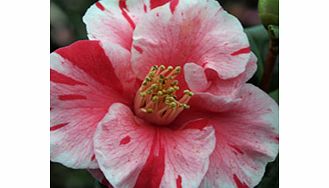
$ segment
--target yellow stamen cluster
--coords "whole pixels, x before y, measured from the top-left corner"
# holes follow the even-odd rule
[[[178,81],[174,79],[180,74],[181,70],[180,66],[175,67],[169,66],[167,68],[163,65],[159,66],[153,66],[148,74],[144,80],[135,98],[135,111],[140,115],[155,123],[164,124],[170,123],[183,110],[189,108],[188,102],[194,93],[188,90],[184,90],[184,94],[178,101],[175,93],[179,90]]]

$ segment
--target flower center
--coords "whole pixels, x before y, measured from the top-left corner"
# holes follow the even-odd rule
[[[175,94],[179,89],[178,82],[175,78],[180,74],[181,70],[180,66],[175,67],[169,66],[167,68],[163,65],[159,66],[153,66],[143,82],[137,93],[136,93],[134,105],[136,115],[153,123],[161,125],[165,125],[170,123],[185,109],[189,108],[188,102],[194,93],[188,90],[184,90],[184,95],[178,100]]]

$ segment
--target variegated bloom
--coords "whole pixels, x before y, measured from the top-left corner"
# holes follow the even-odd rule
[[[258,184],[264,173],[266,164],[274,160],[278,152],[278,105],[265,93],[253,85],[246,83],[256,71],[256,57],[250,50],[248,40],[239,21],[227,12],[214,0],[104,0],[96,3],[90,7],[83,19],[86,24],[89,40],[78,41],[69,46],[57,50],[51,54],[51,160],[72,168],[87,169],[98,179],[109,186],[148,188],[158,187],[179,188],[208,187],[235,188],[252,187]]]

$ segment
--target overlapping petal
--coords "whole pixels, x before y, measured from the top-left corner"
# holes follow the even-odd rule
[[[115,102],[121,102],[131,106],[132,97],[128,95],[123,95],[125,86],[124,80],[120,80],[118,76],[120,72],[114,70],[114,66],[120,71],[120,66],[127,67],[125,64],[129,62],[129,58],[123,50],[121,53],[119,47],[115,52],[111,53],[112,58],[108,57],[98,41],[79,41],[67,47],[59,49],[51,54],[51,83],[50,87],[51,93],[51,120],[50,124],[51,138],[51,160],[55,162],[59,162],[69,167],[76,168],[95,168],[98,166],[95,160],[93,149],[93,143],[92,139],[97,125],[106,113],[109,106]],[[129,72],[128,68],[125,72]]]
[[[250,51],[248,41],[238,20],[223,10],[215,0],[200,1],[196,0],[101,0],[93,5],[87,12],[83,19],[87,26],[88,36],[94,41],[81,41],[51,54],[51,160],[73,168],[88,168],[95,177],[109,187],[178,187],[218,187],[231,188],[252,187],[258,184],[263,175],[266,164],[275,159],[278,152],[278,106],[269,96],[254,86],[245,83],[256,71],[256,56]],[[183,74],[177,77],[181,88],[192,90],[195,94],[190,102],[191,109],[185,111],[167,128],[151,125],[133,114],[131,107],[135,93],[138,89],[136,78],[143,79],[152,65],[179,66],[184,68]]]
[[[138,187],[142,188],[146,187],[150,188],[161,187],[198,187],[202,179],[208,168],[209,155],[213,152],[215,140],[213,128],[209,127],[202,130],[196,129],[173,130],[151,126],[142,120],[134,116],[130,109],[125,105],[117,103],[112,105],[108,113],[101,123],[96,132],[94,141],[96,157],[102,171],[114,187]]]
[[[200,187],[223,187],[227,188],[244,187],[253,187],[257,185],[261,179],[264,173],[266,164],[274,160],[278,153],[278,106],[269,96],[259,89],[252,85],[246,84],[240,91],[238,96],[242,100],[227,112],[204,114],[204,118],[208,119],[210,125],[214,127],[216,131],[216,147],[210,158],[210,163],[208,171]]]
[[[234,77],[242,73],[245,69],[250,56],[250,52],[248,40],[239,21],[234,17],[223,10],[215,0],[201,1],[193,0],[189,1],[175,0],[151,11],[139,21],[134,32],[133,37],[132,62],[134,71],[141,80],[144,77],[152,65],[182,65],[192,62],[197,64],[206,69],[210,69],[215,70],[220,78],[225,79]]]
[[[118,44],[127,49],[130,50],[131,45],[132,41],[132,33],[135,27],[135,20],[143,9],[143,5],[142,1],[127,1],[130,3],[131,2],[134,4],[131,6],[136,6],[140,8],[132,9],[137,11],[130,12],[128,7],[126,1],[112,0],[103,0],[96,3],[90,7],[83,18],[83,20],[86,25],[87,30],[89,39],[94,39],[103,41],[105,43],[109,42],[113,43]]]
[[[87,30],[89,39],[94,40],[100,40],[104,43],[108,42],[118,44],[127,49],[130,50],[132,42],[132,35],[137,23],[139,22],[142,16],[152,9],[159,7],[170,1],[171,0],[100,0],[90,7],[84,16],[83,20],[86,25]]]
[[[225,111],[233,107],[233,105],[241,100],[237,95],[239,92],[241,87],[252,77],[255,72],[257,68],[257,59],[255,55],[251,52],[251,56],[244,72],[237,76],[233,78],[229,79],[222,79],[217,76],[217,74],[210,70],[204,71],[201,66],[191,63],[184,65],[185,77],[188,87],[195,93],[190,103],[191,105],[201,109],[217,112]]]

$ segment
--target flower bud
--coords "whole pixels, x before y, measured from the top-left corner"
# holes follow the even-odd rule
[[[279,24],[279,0],[259,0],[258,5],[258,9],[259,15],[263,24],[266,27],[264,28],[268,28],[268,25],[274,25],[278,26]]]

